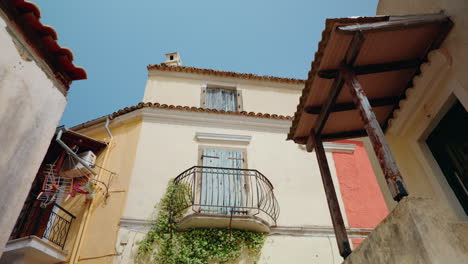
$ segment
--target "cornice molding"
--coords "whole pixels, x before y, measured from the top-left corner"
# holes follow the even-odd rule
[[[177,123],[184,125],[207,126],[214,126],[222,128],[264,130],[279,133],[286,133],[291,125],[291,120],[280,120],[247,116],[242,116],[219,114],[214,113],[182,111],[176,110],[171,110],[152,108],[143,108],[133,112],[136,115],[140,115],[144,121],[151,122],[158,122],[162,121],[166,122]]]
[[[136,120],[142,120],[145,122],[161,122],[174,124],[225,128],[244,130],[264,131],[285,134],[285,138],[292,121],[290,120],[284,120],[251,116],[237,115],[231,115],[202,112],[195,112],[171,109],[149,108],[139,109],[114,118],[110,123],[109,128],[115,128],[124,124],[132,122]],[[88,127],[75,129],[81,133],[92,133],[98,131],[104,130],[104,121],[101,121]]]
[[[325,142],[324,141],[323,145],[326,152],[345,153],[354,153],[356,146],[356,144],[345,143]],[[300,149],[306,151],[306,149],[305,145],[298,145]]]
[[[275,227],[271,227],[270,230],[269,235],[274,236],[287,236],[310,237],[335,237],[333,226],[277,226]],[[151,222],[147,220],[126,217],[122,217],[120,220],[120,227],[132,230],[148,232],[151,227]],[[348,233],[349,238],[365,238],[374,230],[371,228],[346,228]]]

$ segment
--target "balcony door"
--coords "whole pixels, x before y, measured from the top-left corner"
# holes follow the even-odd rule
[[[203,165],[201,190],[201,205],[200,209],[201,213],[216,214],[223,214],[228,215],[241,213],[241,207],[245,207],[246,203],[246,192],[243,171],[243,155],[242,151],[217,149],[211,149],[205,148],[202,152]]]

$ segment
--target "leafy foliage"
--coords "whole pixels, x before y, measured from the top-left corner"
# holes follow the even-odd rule
[[[199,228],[181,232],[176,232],[176,222],[185,212],[191,197],[191,190],[188,185],[178,184],[177,186],[171,179],[165,195],[161,200],[158,207],[159,211],[151,229],[143,240],[139,242],[138,254],[135,259],[137,263],[176,264],[204,264],[216,262],[219,263],[227,263],[232,262],[239,258],[246,249],[254,263],[257,258],[264,243],[264,234],[255,232],[229,229]]]

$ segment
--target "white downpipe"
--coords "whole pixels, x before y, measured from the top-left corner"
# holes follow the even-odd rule
[[[85,167],[88,171],[94,175],[97,175],[97,173],[82,159],[69,147],[61,140],[61,137],[63,133],[63,131],[67,131],[68,130],[67,128],[63,126],[64,127],[59,128],[59,130],[56,137],[56,142],[64,148],[67,152],[70,155],[74,158]]]
[[[92,199],[90,203],[88,203],[82,218],[83,219],[80,224],[76,238],[71,251],[70,255],[69,264],[76,264],[79,262],[80,252],[84,241],[86,236],[86,232],[90,218],[91,214],[91,209],[96,199]],[[107,162],[110,150],[113,144],[113,136],[108,126],[109,124],[110,116],[108,116],[106,120],[105,126],[104,126],[107,132],[110,137],[110,140],[108,144],[102,165],[104,167]],[[98,178],[99,176],[95,177]]]
[[[109,126],[110,116],[107,116],[105,126],[104,126],[106,131],[110,137],[110,140],[114,139],[113,138],[113,136],[109,128]]]

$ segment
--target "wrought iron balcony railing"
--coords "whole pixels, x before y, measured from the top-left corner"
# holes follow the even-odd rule
[[[179,176],[175,178],[175,184],[184,184],[191,190],[191,194],[178,196],[181,201],[177,201],[186,208],[190,207],[195,214],[207,214],[221,216],[240,216],[255,216],[267,222],[269,226],[276,225],[276,221],[279,215],[279,206],[277,201],[273,192],[273,185],[263,174],[256,170],[198,166],[194,166],[182,172]]]
[[[32,200],[25,203],[14,228],[10,236],[10,240],[26,237],[33,235],[42,238],[46,239],[56,245],[57,245],[63,249],[65,245],[72,222],[76,217],[66,210],[57,204],[52,204],[44,208],[40,206],[40,201]]]

